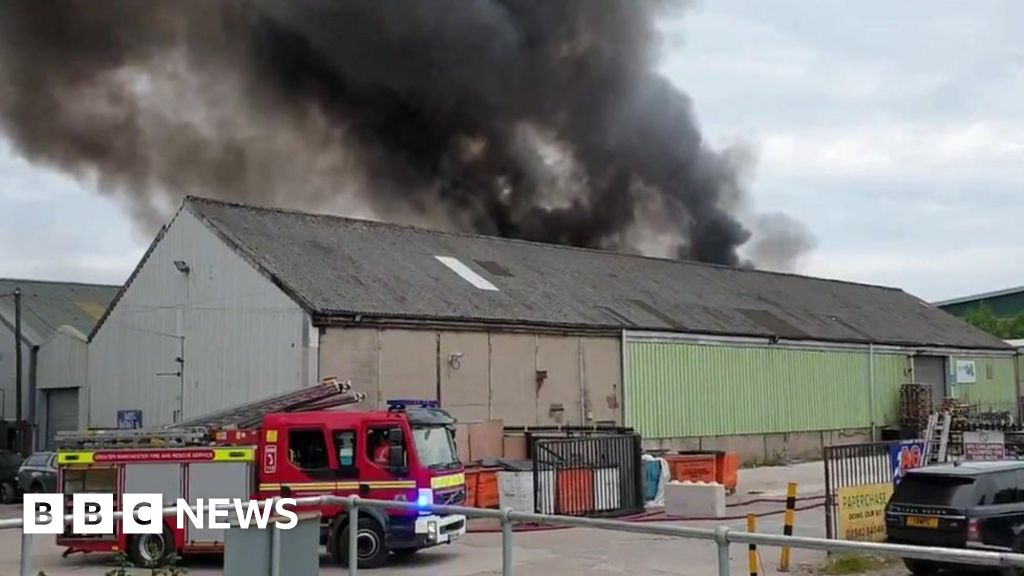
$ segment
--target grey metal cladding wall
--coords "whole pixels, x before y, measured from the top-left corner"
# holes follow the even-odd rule
[[[88,363],[88,343],[69,333],[60,331],[41,346],[38,353],[37,386],[40,390],[54,388],[77,388],[86,386]]]
[[[89,349],[90,425],[114,426],[117,409],[142,410],[144,426],[170,423],[182,406],[185,418],[313,383],[316,378],[308,358],[317,339],[305,311],[186,210],[180,211],[95,335]],[[177,259],[188,264],[189,272],[184,274],[173,264]],[[181,364],[176,360],[184,354],[184,379],[178,376]]]

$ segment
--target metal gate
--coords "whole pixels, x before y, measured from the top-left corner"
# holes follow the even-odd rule
[[[823,461],[825,469],[826,499],[825,515],[826,519],[826,537],[832,539],[837,535],[836,514],[839,492],[843,488],[874,484],[893,483],[894,471],[892,463],[891,447],[900,442],[879,442],[874,443],[828,446],[823,447]]]
[[[563,436],[557,437],[528,433],[528,449],[533,461],[533,477],[535,512],[572,516],[618,516],[642,511],[644,506],[641,449],[641,436],[629,430],[619,428],[614,431],[589,430],[576,430],[565,435],[563,428]]]

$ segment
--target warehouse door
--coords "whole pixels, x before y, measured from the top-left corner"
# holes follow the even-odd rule
[[[933,409],[940,409],[947,394],[946,381],[946,357],[938,356],[924,356],[920,355],[914,357],[914,375],[916,383],[932,385],[932,401]]]
[[[78,430],[78,388],[67,388],[65,389],[52,389],[46,391],[46,436],[45,443],[48,449],[54,449],[54,439],[57,432],[72,431]]]

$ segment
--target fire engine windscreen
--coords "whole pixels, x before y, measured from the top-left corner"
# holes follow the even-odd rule
[[[417,454],[422,465],[431,469],[445,469],[458,467],[459,463],[456,454],[453,435],[449,427],[439,426],[414,427],[413,432]]]

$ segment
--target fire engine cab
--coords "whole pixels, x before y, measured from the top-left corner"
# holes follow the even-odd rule
[[[197,499],[303,497],[320,495],[357,496],[372,499],[455,505],[465,503],[465,478],[454,443],[453,419],[432,402],[390,401],[388,411],[361,412],[335,410],[339,406],[361,402],[365,396],[351,391],[350,384],[327,378],[322,384],[157,430],[97,430],[58,435],[58,481],[69,514],[74,492],[113,492],[117,510],[124,493],[161,493],[170,507],[180,498],[195,506]],[[358,520],[358,565],[370,568],[382,566],[390,553],[403,556],[431,546],[449,543],[466,533],[466,517],[400,509],[383,511],[363,507]],[[136,566],[165,564],[172,556],[222,551],[224,530],[177,526],[174,517],[167,517],[163,535],[125,535],[117,522],[114,536],[73,534],[70,524],[56,542],[71,552],[124,552]],[[339,564],[347,561],[349,523],[343,507],[321,507],[321,544]]]

